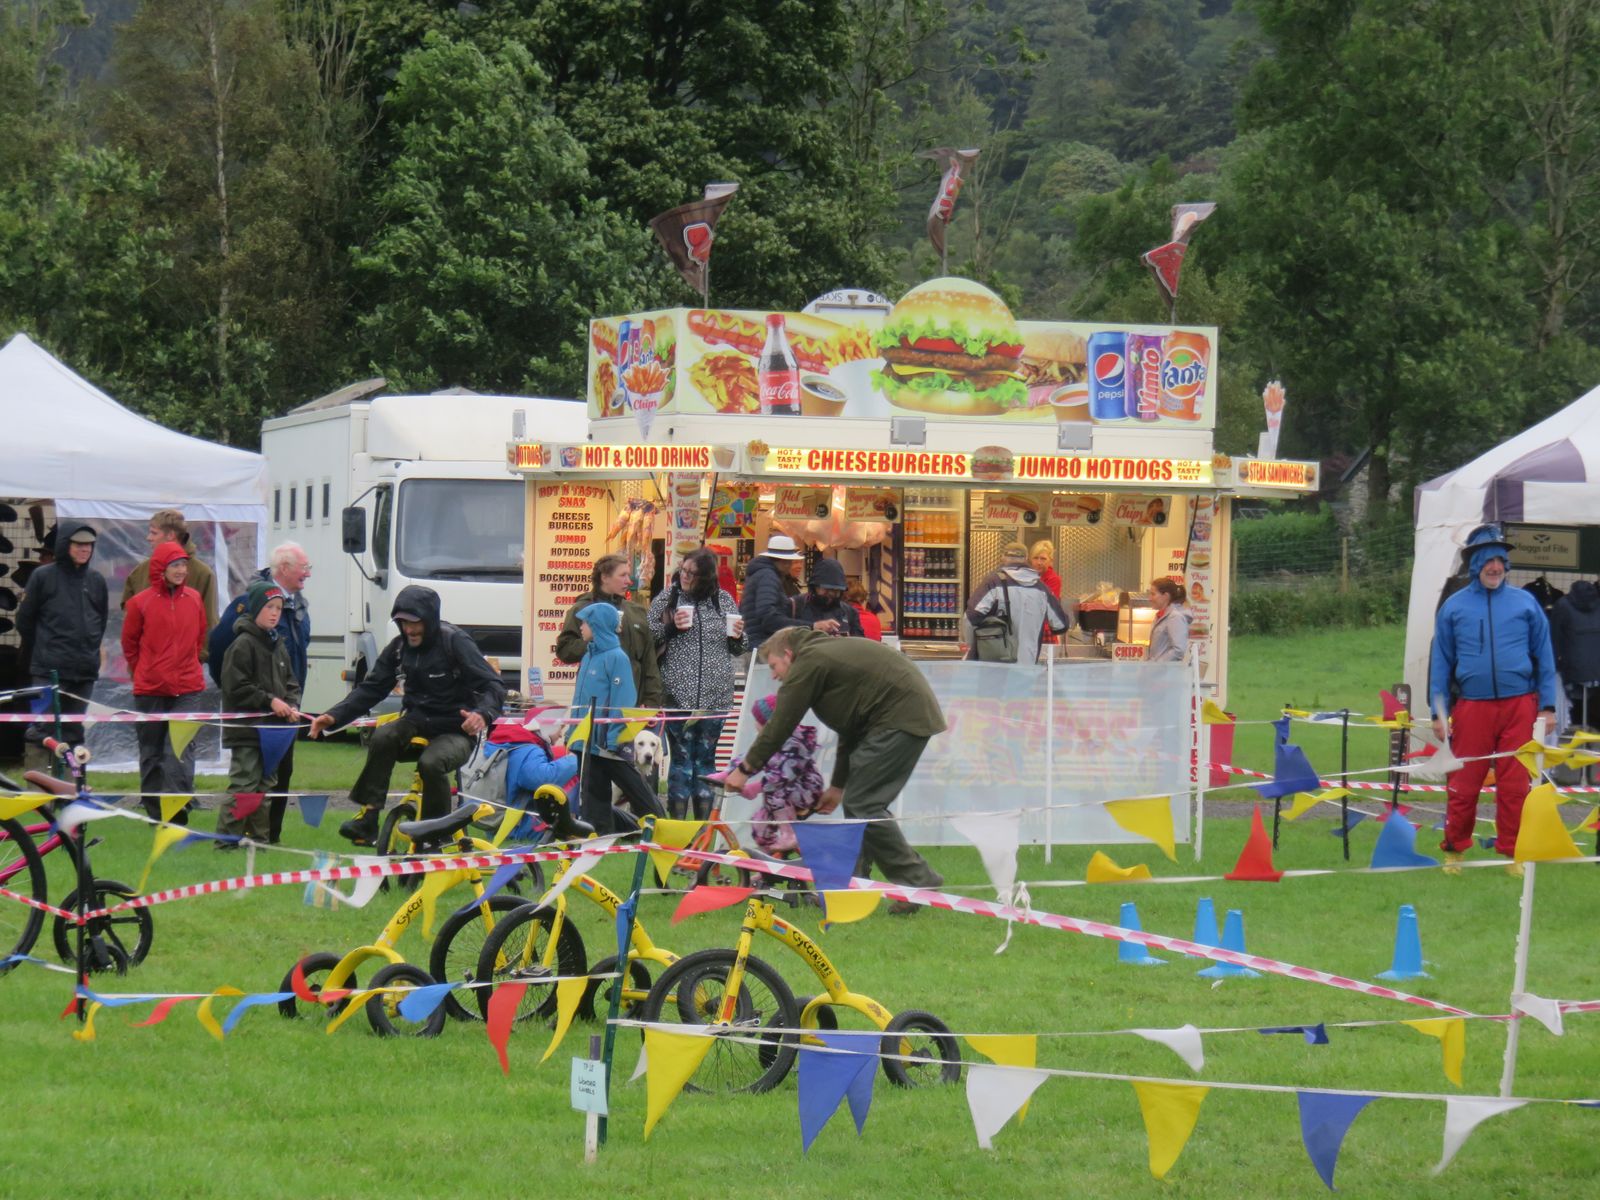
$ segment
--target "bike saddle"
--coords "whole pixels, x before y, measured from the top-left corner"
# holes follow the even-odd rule
[[[472,823],[476,814],[476,807],[464,805],[441,817],[400,823],[397,828],[400,833],[414,842],[433,841],[443,841],[462,830]]]
[[[29,770],[24,773],[24,781],[41,791],[64,797],[76,797],[78,793],[76,785],[70,782],[59,780],[39,770]]]
[[[595,830],[592,825],[574,816],[567,803],[565,793],[549,784],[535,790],[532,800],[533,811],[553,832],[556,839],[562,841],[580,840],[593,836]]]

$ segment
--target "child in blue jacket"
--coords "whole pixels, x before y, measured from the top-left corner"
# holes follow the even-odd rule
[[[588,714],[592,703],[595,725],[582,748],[586,758],[582,802],[583,818],[601,835],[613,832],[612,787],[619,789],[637,819],[649,814],[664,816],[661,805],[632,763],[617,753],[624,709],[637,705],[632,663],[619,641],[619,611],[609,603],[593,603],[578,611],[580,632],[587,645],[575,681],[573,716],[579,720]]]

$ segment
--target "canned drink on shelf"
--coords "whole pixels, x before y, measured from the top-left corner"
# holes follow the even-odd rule
[[[1160,414],[1161,371],[1163,360],[1163,339],[1161,335],[1131,334],[1127,336],[1126,416],[1149,422],[1158,419]]]
[[[1126,404],[1127,392],[1127,334],[1103,330],[1092,335],[1087,344],[1090,410],[1091,419],[1096,422],[1125,420],[1129,415]]]
[[[1175,331],[1164,340],[1159,407],[1160,417],[1194,422],[1199,419],[1209,368],[1210,341],[1202,334]]]

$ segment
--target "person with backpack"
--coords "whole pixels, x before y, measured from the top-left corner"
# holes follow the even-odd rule
[[[276,633],[287,650],[293,674],[302,692],[306,683],[311,622],[304,589],[312,570],[305,549],[293,542],[285,542],[272,550],[268,566],[257,572],[256,580],[270,582],[283,592],[283,611]],[[248,612],[248,590],[230,601],[217,625],[208,636],[208,669],[214,681],[221,687],[223,660],[236,635],[237,619]],[[267,841],[272,844],[280,843],[283,823],[292,782],[294,747],[291,743],[277,769],[273,793],[267,799]]]
[[[232,753],[228,788],[233,797],[219,812],[217,832],[224,835],[245,835],[258,842],[268,839],[269,826],[264,794],[274,776],[266,771],[259,731],[260,725],[280,725],[299,720],[300,686],[293,673],[285,639],[278,634],[286,598],[282,590],[270,581],[257,579],[246,593],[246,612],[235,620],[235,638],[224,654],[222,673],[222,697],[225,710],[273,713],[272,717],[246,723],[230,721],[224,723],[221,742]],[[245,795],[259,797],[257,805],[241,815]],[[218,849],[229,849],[231,844],[218,842]]]
[[[1071,629],[1071,618],[1060,602],[1041,581],[1039,574],[1028,563],[1028,549],[1021,542],[1010,543],[1003,550],[1001,566],[983,579],[971,595],[965,616],[971,628],[967,656],[968,660],[1037,664],[1044,629],[1060,635]]]

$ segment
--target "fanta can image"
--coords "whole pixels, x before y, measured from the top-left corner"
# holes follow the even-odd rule
[[[1163,418],[1190,421],[1200,420],[1209,366],[1209,340],[1201,333],[1175,332],[1166,336],[1162,358],[1159,403],[1159,415]]]
[[[1127,380],[1126,355],[1126,335],[1120,332],[1104,331],[1093,333],[1087,344],[1089,395],[1091,420],[1097,422],[1125,420],[1128,415],[1126,404]]]
[[[1160,418],[1161,369],[1163,361],[1163,336],[1156,334],[1128,334],[1127,338],[1126,367],[1127,373],[1125,411],[1128,417],[1143,421],[1154,421]]]

